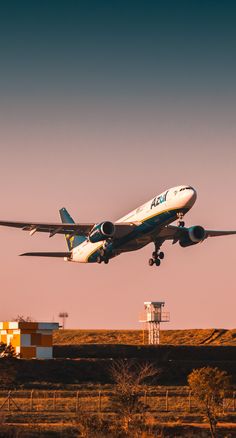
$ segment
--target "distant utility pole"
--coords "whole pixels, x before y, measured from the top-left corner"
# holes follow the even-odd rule
[[[69,315],[67,312],[60,312],[58,316],[62,319],[62,329],[65,329],[65,325],[66,319],[67,317],[68,319]]]

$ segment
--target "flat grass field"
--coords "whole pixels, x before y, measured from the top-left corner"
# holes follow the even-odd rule
[[[97,344],[121,344],[138,345],[147,344],[148,339],[148,335],[147,331],[139,330],[77,330],[66,330],[59,330],[54,332],[53,339],[54,345]],[[161,330],[160,339],[160,343],[164,345],[229,345],[236,346],[236,329],[226,330],[228,329],[216,329],[197,329],[175,330]]]

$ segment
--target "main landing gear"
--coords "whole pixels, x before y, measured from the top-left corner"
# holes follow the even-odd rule
[[[153,266],[155,264],[156,266],[160,266],[161,262],[164,258],[164,253],[162,251],[158,251],[160,250],[160,246],[156,244],[155,245],[155,250],[152,254],[152,258],[149,259],[149,266]]]
[[[104,256],[99,255],[97,258],[97,263],[101,264],[103,262],[106,264],[110,263],[109,262],[109,258],[108,258]]]
[[[97,263],[99,263],[99,264],[103,262],[106,264],[110,263],[109,262],[109,259],[106,252],[107,247],[109,243],[110,242],[105,241],[103,244],[102,248],[100,249],[99,254],[97,258]]]

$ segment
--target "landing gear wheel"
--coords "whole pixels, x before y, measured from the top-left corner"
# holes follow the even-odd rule
[[[183,221],[184,213],[181,211],[177,213],[177,217],[179,221],[178,222],[178,227],[183,227],[185,226],[185,222]]]
[[[163,260],[164,258],[164,254],[161,250],[160,252],[160,248],[163,242],[161,240],[157,241],[159,240],[155,241],[154,240],[155,249],[152,253],[152,257],[153,258],[149,259],[149,265],[152,266],[155,264],[156,266],[160,266],[162,258]]]
[[[153,266],[154,262],[153,258],[150,258],[149,261],[149,266]]]
[[[105,260],[104,258],[104,263],[107,264],[109,263],[109,259],[107,257]]]
[[[97,258],[97,263],[101,264],[102,262],[102,258],[103,257],[99,256]]]

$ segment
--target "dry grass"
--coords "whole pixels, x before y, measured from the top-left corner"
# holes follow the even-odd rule
[[[89,344],[118,344],[143,345],[143,330],[59,330],[54,332],[53,341],[55,345]],[[161,344],[176,345],[236,345],[236,329],[229,330],[223,329],[188,329],[184,330],[161,330]],[[147,343],[147,332],[144,332],[145,343]]]
[[[43,437],[47,438],[52,437],[72,438],[76,437],[93,438],[152,438],[156,437],[163,438],[196,438],[209,438],[209,427],[200,415],[196,418],[178,415],[163,414],[158,416],[151,414],[144,417],[137,416],[133,423],[129,434],[121,434],[123,426],[120,420],[113,416],[105,416],[97,415],[86,418],[94,419],[87,429],[84,420],[74,414],[72,416],[62,413],[57,418],[49,413],[46,416],[29,414],[22,417],[20,422],[18,417],[12,413],[8,415],[4,424],[0,425],[0,437],[6,438],[19,437],[24,438]],[[235,421],[221,421],[218,426],[218,438],[231,438],[235,437],[236,429]]]
[[[78,423],[74,421],[71,425],[60,422],[54,424],[46,423],[36,424],[27,423],[19,425],[19,424],[10,423],[0,426],[0,438],[11,438],[15,437],[26,438],[48,438],[52,437],[59,438],[77,438],[81,437],[88,438],[157,438],[209,438],[209,428],[207,424],[197,423],[181,424],[179,421],[175,422],[161,422],[156,419],[152,419],[150,422],[144,425],[146,430],[134,433],[121,435],[120,431],[118,429],[118,424],[107,433],[99,432],[93,430],[88,434],[83,433]],[[236,425],[231,423],[225,424],[218,424],[218,438],[232,438],[236,436]]]

